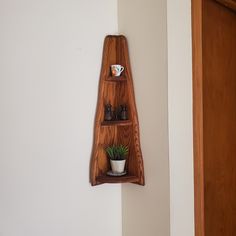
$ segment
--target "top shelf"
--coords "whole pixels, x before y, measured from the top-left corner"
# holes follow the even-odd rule
[[[108,76],[110,77],[106,78],[106,81],[113,82],[123,82],[127,81],[127,80],[125,76]]]

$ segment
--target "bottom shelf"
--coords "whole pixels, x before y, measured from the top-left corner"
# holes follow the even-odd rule
[[[109,176],[107,175],[97,176],[96,181],[100,183],[100,184],[105,183],[129,183],[138,182],[139,180],[140,179],[136,176],[127,174],[127,175],[116,177],[118,176]]]

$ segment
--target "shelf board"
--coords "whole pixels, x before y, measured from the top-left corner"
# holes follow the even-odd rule
[[[110,76],[104,80],[107,80],[105,81],[114,82],[123,82],[127,81],[127,80],[125,76]]]
[[[128,175],[122,176],[118,176],[120,177],[114,176],[109,176],[105,175],[99,176],[96,177],[97,182],[102,183],[129,183],[138,182],[139,180],[140,179],[136,176],[127,174]]]
[[[103,121],[101,124],[101,126],[127,126],[132,125],[132,121],[128,120],[120,120],[116,121]]]

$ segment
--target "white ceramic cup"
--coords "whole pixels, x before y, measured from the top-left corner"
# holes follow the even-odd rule
[[[113,65],[111,65],[111,70],[112,76],[120,76],[124,69],[125,68],[121,65],[117,64]]]

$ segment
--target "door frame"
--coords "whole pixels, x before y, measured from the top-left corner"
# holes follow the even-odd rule
[[[203,85],[203,76],[202,53],[202,16],[203,12],[202,10],[203,0],[192,0],[192,57],[193,67],[192,65],[193,73],[193,138],[194,160],[194,205],[195,215],[195,236],[205,236],[204,229],[204,173],[203,150]]]

